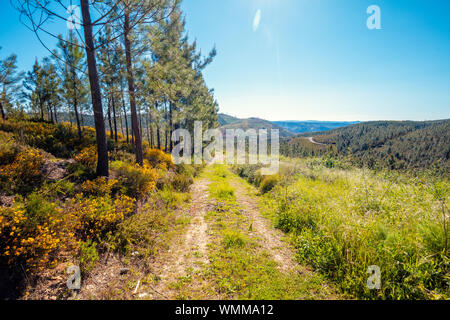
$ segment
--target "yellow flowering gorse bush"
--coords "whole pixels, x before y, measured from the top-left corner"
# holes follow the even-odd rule
[[[158,178],[158,173],[156,169],[152,168],[146,159],[142,167],[136,164],[131,164],[120,161],[116,161],[111,164],[111,167],[117,176],[120,185],[122,186],[123,192],[127,194],[128,196],[140,198],[149,195],[156,187],[156,182]]]
[[[144,156],[152,167],[161,169],[166,170],[175,168],[175,166],[172,159],[172,155],[164,153],[162,150],[158,149],[147,149],[144,154]]]
[[[95,146],[91,146],[81,150],[81,152],[74,157],[75,161],[76,161],[87,167],[94,170],[97,163],[97,149]]]
[[[109,179],[104,177],[100,177],[94,180],[88,180],[84,182],[81,186],[82,191],[86,194],[91,195],[107,195],[111,194],[113,188],[118,184],[118,180],[114,179]]]
[[[135,210],[135,206],[136,200],[124,195],[118,196],[115,200],[108,196],[102,197],[97,197],[85,198],[82,194],[78,194],[75,199],[71,200],[66,207],[67,214],[71,216],[74,222],[73,229],[76,231],[78,238],[85,240],[90,239],[101,239],[107,234],[115,230],[119,222],[122,221]]]
[[[65,249],[69,245],[74,243],[73,235],[67,232],[64,226],[64,222],[61,217],[61,210],[53,207],[54,210],[45,217],[44,221],[36,223],[22,203],[10,208],[0,207],[0,253],[6,260],[9,265],[21,265],[26,267],[27,271],[38,271],[57,261],[55,254],[57,250]]]
[[[42,154],[35,149],[27,148],[16,156],[13,162],[0,167],[0,183],[4,185],[7,191],[9,187],[9,193],[19,193],[24,194],[33,190],[33,188],[41,184],[44,178],[40,170],[44,162]]]
[[[78,257],[81,266],[93,263],[104,248],[115,246],[116,233],[121,234],[124,221],[137,213],[137,201],[143,202],[155,192],[158,179],[168,173],[176,178],[180,174],[176,169],[171,156],[158,149],[149,149],[148,144],[144,143],[145,157],[143,167],[135,164],[131,146],[121,134],[117,142],[110,138],[108,142],[110,160],[110,177],[95,178],[95,171],[98,157],[95,142],[95,128],[82,128],[82,139],[78,137],[76,128],[67,123],[55,124],[27,121],[0,121],[0,197],[0,267],[6,267],[8,272],[25,274],[33,276],[43,269],[54,266],[70,257]],[[61,171],[61,179],[53,180],[44,176],[43,171],[48,172],[49,168]],[[185,185],[184,180],[182,184],[169,180],[169,184]],[[59,160],[73,158],[75,162]],[[51,166],[56,157],[58,163]]]

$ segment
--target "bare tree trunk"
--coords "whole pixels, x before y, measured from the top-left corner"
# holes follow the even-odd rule
[[[173,149],[173,143],[171,137],[172,137],[173,127],[173,107],[171,102],[169,102],[169,147],[170,145],[169,150],[171,153]]]
[[[42,103],[40,103],[41,118],[42,121],[44,121],[44,105],[43,107]]]
[[[89,78],[94,115],[98,153],[97,174],[99,176],[108,176],[109,174],[108,154],[107,145],[105,125],[104,121],[102,104],[98,73],[96,60],[95,49],[93,40],[91,19],[90,15],[89,0],[80,0],[81,8],[83,19],[83,25],[86,47],[86,53],[87,57]]]
[[[152,143],[150,134],[149,121],[149,114],[147,114],[145,118],[146,120],[147,137],[147,138],[149,145],[150,149],[152,149]]]
[[[165,138],[164,144],[165,144],[164,148],[164,152],[167,152],[168,148],[168,138],[167,140],[168,135],[168,131],[167,116],[166,119],[164,126],[164,140]]]
[[[68,115],[71,128],[73,124],[72,121],[72,115],[69,109]],[[70,103],[67,104],[70,105]]]
[[[150,143],[152,150],[154,146],[154,136],[153,129],[151,116],[150,117],[149,125],[150,129]]]
[[[122,136],[125,136],[124,127],[123,121],[123,117],[120,112],[120,107],[118,111],[119,111],[118,117],[120,125],[120,132]]]
[[[164,110],[165,114],[164,119],[164,139],[165,137],[164,145],[165,143],[164,151],[167,152],[168,148],[168,138],[167,140],[169,127],[168,121],[169,123],[169,112],[167,104],[167,99],[164,104]]]
[[[140,131],[142,135],[143,138],[144,134],[142,123],[142,115],[140,111],[140,109],[138,115],[138,116],[140,128]]]
[[[126,128],[126,137],[127,145],[129,142],[129,134],[128,121],[128,117],[127,115],[125,102],[123,88],[121,82],[121,95],[123,108],[125,124]]]
[[[108,122],[110,131],[110,139],[112,140],[114,138],[113,134],[113,130],[111,116],[111,101],[109,98],[108,102],[108,106],[107,113]]]
[[[135,146],[134,131],[133,126],[133,122],[131,122],[131,138],[132,146],[136,147]]]
[[[81,141],[82,138],[82,132],[80,122],[80,118],[78,110],[77,92],[75,75],[75,70],[72,66],[72,78],[74,95],[73,98],[73,106],[75,114],[75,117],[77,125],[78,132],[78,136]]]
[[[6,118],[3,105],[2,101],[0,101],[0,112],[3,120],[6,120]]]
[[[54,123],[53,113],[53,109],[51,105],[48,102],[47,105],[47,109],[49,117],[49,120],[52,122],[50,123]]]
[[[134,80],[134,76],[131,53],[131,45],[129,37],[131,29],[130,27],[129,10],[126,6],[124,17],[125,17],[124,30],[125,49],[126,55],[127,75],[129,90],[130,107],[131,111],[132,128],[134,133],[135,145],[136,161],[139,165],[143,166],[143,156],[142,143],[137,114],[136,108],[135,85]]]
[[[116,143],[118,142],[118,138],[117,125],[116,115],[115,100],[114,93],[112,94],[111,103],[113,113],[113,117],[114,131],[114,139]]]
[[[57,109],[55,104],[53,107],[54,107],[54,114],[55,122],[58,123]]]
[[[157,129],[157,145],[158,149],[161,149],[161,141],[160,132],[160,128],[158,124],[156,125]]]

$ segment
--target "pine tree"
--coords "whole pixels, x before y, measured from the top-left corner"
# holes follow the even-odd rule
[[[60,106],[60,97],[61,91],[60,86],[61,82],[56,71],[55,65],[53,65],[49,59],[46,59],[44,63],[43,70],[43,76],[44,74],[43,83],[44,87],[43,90],[48,113],[51,122],[58,122],[58,110]]]
[[[23,83],[25,90],[26,88],[29,92],[24,95],[30,100],[31,110],[33,113],[38,114],[41,120],[44,120],[45,116],[45,95],[44,86],[45,76],[44,71],[39,62],[37,57],[31,71],[27,72]]]
[[[149,114],[155,114],[157,125],[164,128],[165,144],[168,149],[172,149],[171,137],[173,130],[182,127],[192,131],[196,120],[202,121],[205,129],[216,126],[217,120],[217,104],[214,99],[213,92],[207,88],[202,75],[202,71],[213,59],[216,53],[214,48],[205,59],[197,50],[195,42],[191,45],[184,34],[185,22],[181,15],[181,11],[178,6],[168,20],[161,20],[159,24],[148,30],[147,37],[152,54],[152,59],[143,63],[147,76],[145,88],[149,102],[150,107]],[[159,128],[157,128],[157,141],[160,146]]]
[[[79,137],[81,140],[82,134],[81,125],[82,127],[81,110],[81,106],[87,102],[88,96],[88,90],[86,84],[86,77],[84,72],[85,66],[85,54],[80,46],[78,41],[71,32],[68,38],[64,41],[60,35],[59,37],[58,48],[60,52],[55,52],[56,58],[55,60],[58,64],[59,70],[62,80],[62,85],[63,91],[62,95],[68,106],[72,106],[69,110],[69,116],[73,111],[75,118]]]
[[[17,56],[13,54],[3,60],[0,60],[0,114],[3,120],[7,119],[6,118],[6,112],[5,110],[7,105],[12,105],[14,101],[19,89],[18,84],[23,77],[23,73],[17,71]]]

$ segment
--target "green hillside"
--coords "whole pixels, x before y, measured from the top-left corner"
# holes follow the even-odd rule
[[[370,166],[381,165],[393,168],[428,168],[435,164],[443,168],[448,168],[448,162],[450,154],[450,120],[420,122],[406,121],[401,122],[389,121],[382,121],[362,123],[343,128],[332,130],[325,133],[307,134],[290,139],[282,146],[282,151],[285,155],[296,156],[301,156],[322,154],[331,150],[341,155],[353,155],[355,159]],[[307,140],[307,136],[313,136],[315,144]]]
[[[219,114],[218,115],[218,121],[220,125],[221,126],[233,123],[240,121],[240,119],[226,114],[221,113]]]
[[[313,132],[322,132],[330,130],[348,126],[360,122],[347,122],[343,121],[339,122],[331,121],[297,121],[293,120],[287,121],[268,121],[256,118],[245,119],[241,119],[222,113],[218,115],[218,121],[221,127],[222,126],[234,124],[237,128],[238,125],[242,125],[246,127],[251,128],[257,129],[261,127],[265,128],[270,123],[277,128],[281,130],[288,131],[293,134],[289,134],[288,135],[286,131],[283,136],[290,136],[294,134],[299,134]],[[262,126],[260,122],[265,122]]]

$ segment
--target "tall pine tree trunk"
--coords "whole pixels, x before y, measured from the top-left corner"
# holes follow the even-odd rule
[[[58,119],[57,110],[56,104],[52,107],[54,107],[54,114],[55,122],[58,123]]]
[[[88,65],[88,70],[94,116],[96,132],[97,146],[98,153],[97,174],[99,176],[109,176],[109,172],[108,155],[106,133],[103,112],[101,96],[95,51],[93,38],[89,4],[89,0],[80,0],[81,8],[83,19],[83,25],[86,47],[86,53]]]
[[[169,147],[170,145],[169,150],[171,153],[173,149],[172,135],[173,129],[173,106],[171,102],[169,102]]]
[[[71,128],[73,124],[72,121],[72,115],[69,109],[68,115]],[[70,105],[70,103],[67,104]]]
[[[44,107],[42,103],[40,103],[39,107],[40,105],[41,116],[41,120],[44,121]]]
[[[164,152],[167,152],[168,148],[168,126],[166,122],[165,127],[165,133],[164,131],[165,139],[165,143]]]
[[[111,116],[111,101],[109,98],[108,103],[107,115],[109,126],[110,131],[110,135],[111,141],[114,137],[113,134],[113,130]]]
[[[73,106],[75,114],[76,123],[77,123],[78,136],[81,141],[82,138],[82,132],[80,122],[80,118],[78,110],[77,91],[75,75],[75,70],[73,66],[71,72],[72,72],[73,92]]]
[[[121,83],[121,95],[123,108],[125,124],[126,128],[126,137],[127,145],[129,142],[129,131],[128,122],[128,118],[126,110],[126,106],[124,96],[124,92],[122,84],[122,80]]]
[[[158,149],[161,149],[161,142],[160,131],[160,127],[157,123],[156,128],[157,126],[157,145]]]
[[[1,100],[0,101],[0,112],[3,120],[6,120],[6,116],[4,110],[3,104]]]
[[[47,110],[49,118],[49,120],[52,122],[50,123],[54,123],[53,110],[52,106],[48,103],[47,104]]]
[[[132,125],[132,129],[134,134],[135,145],[136,161],[139,165],[143,166],[143,156],[142,143],[136,107],[135,87],[134,78],[134,74],[132,62],[131,50],[130,33],[131,29],[130,24],[130,15],[129,8],[125,7],[124,37],[125,45],[126,58],[127,72],[127,77],[129,89],[129,94],[131,114]]]
[[[120,132],[122,136],[125,136],[124,126],[123,121],[123,117],[120,112],[120,107],[118,111],[119,112],[118,117],[120,125]]]
[[[114,137],[116,144],[118,141],[117,122],[116,115],[115,100],[114,93],[112,94],[111,103],[113,113],[113,117],[114,131]]]
[[[149,145],[150,149],[152,149],[152,145],[150,133],[149,122],[149,115],[147,114],[145,118],[146,120],[147,137],[147,138]]]
[[[140,131],[142,135],[142,138],[144,135],[144,134],[142,122],[142,115],[140,111],[139,109],[139,111],[138,116],[140,128]],[[143,137],[142,139],[143,141]]]
[[[150,114],[149,118],[150,117],[149,121],[150,135],[150,143],[152,150],[154,146],[154,140],[153,127],[151,123],[152,123],[152,119]]]

